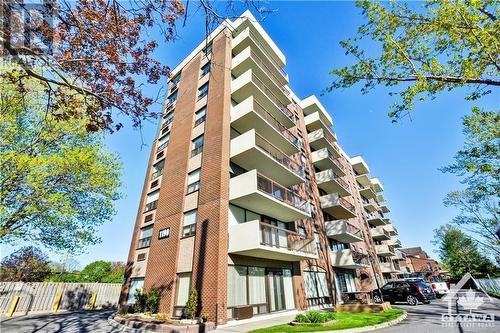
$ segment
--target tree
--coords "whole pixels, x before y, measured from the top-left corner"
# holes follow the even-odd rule
[[[111,271],[109,275],[103,278],[102,282],[107,283],[124,283],[124,277],[126,269],[126,264],[122,262],[112,262],[111,265]]]
[[[114,112],[129,116],[135,126],[139,126],[144,119],[158,116],[150,110],[152,105],[159,97],[148,96],[145,91],[170,73],[169,67],[157,60],[153,55],[160,42],[170,42],[175,36],[176,21],[181,17],[184,26],[189,19],[188,10],[200,11],[205,15],[207,32],[217,22],[223,21],[233,10],[233,0],[225,3],[206,0],[182,2],[178,0],[135,0],[124,2],[113,0],[77,0],[72,2],[62,1],[43,1],[27,5],[24,0],[6,0],[1,3],[3,14],[0,24],[0,37],[2,54],[20,66],[14,70],[3,71],[2,76],[22,87],[26,80],[35,79],[44,83],[48,90],[47,106],[59,119],[84,118],[86,127],[90,131],[105,129],[112,130],[121,128],[123,124],[115,121]],[[247,0],[246,5],[262,11],[261,6]],[[73,102],[80,104],[82,99],[84,106],[74,113]],[[37,71],[32,67],[33,62],[43,66],[44,71]],[[153,32],[161,37],[151,39],[146,36]],[[56,95],[61,96],[55,101],[49,98]],[[35,36],[26,42],[26,36]]]
[[[196,289],[192,288],[190,291],[186,305],[185,311],[187,318],[191,319],[192,320],[195,318],[198,311],[198,293]]]
[[[85,282],[106,282],[104,281],[112,272],[112,265],[110,262],[102,261],[96,261],[91,263],[84,267],[84,268],[80,273],[80,281]]]
[[[455,279],[460,279],[464,274],[469,272],[476,277],[486,277],[489,273],[492,277],[500,274],[500,268],[493,264],[484,256],[480,252],[475,241],[457,228],[451,225],[447,225],[436,229],[433,243],[438,246],[440,260],[449,270],[450,275]]]
[[[10,281],[14,282],[18,281],[29,282],[41,282],[51,273],[50,266],[50,262],[48,259],[47,255],[37,248],[31,246],[27,246],[18,250],[2,260],[0,271],[0,281]]]
[[[455,163],[441,169],[442,171],[458,175],[466,186],[464,190],[450,192],[444,200],[445,205],[459,208],[459,215],[453,219],[454,224],[468,231],[473,235],[485,253],[492,254],[500,264],[500,238],[498,231],[500,224],[500,208],[499,204],[500,194],[500,162],[498,158],[500,151],[500,112],[489,112],[474,108],[471,115],[464,117],[463,123],[464,127],[465,141],[464,147],[455,155]]]
[[[86,131],[86,119],[70,118],[65,121],[58,121],[54,115],[47,111],[45,101],[51,93],[49,89],[36,80],[24,81],[22,86],[3,80],[0,95],[0,184],[0,243],[23,241],[41,244],[52,249],[73,253],[81,251],[82,247],[99,241],[96,230],[99,225],[110,220],[114,213],[113,201],[119,198],[120,176],[121,164],[117,155],[106,151],[104,144],[104,133],[90,133]],[[57,100],[65,96],[53,96],[49,99]],[[76,113],[82,112],[77,108],[70,111]]]
[[[336,78],[327,90],[350,87],[363,81],[362,93],[367,93],[378,85],[398,89],[388,94],[400,96],[401,100],[392,106],[389,116],[396,121],[407,115],[413,109],[415,101],[435,97],[438,93],[466,86],[472,88],[472,92],[465,98],[469,100],[478,99],[500,85],[499,71],[500,67],[500,25],[497,17],[498,11],[497,0],[472,1],[439,0],[427,0],[422,8],[412,9],[413,5],[399,1],[375,2],[367,0],[359,0],[355,3],[361,10],[367,22],[359,27],[357,36],[341,42],[346,54],[354,57],[356,62],[352,65],[330,71]],[[365,39],[371,40],[365,50],[360,46],[360,42]],[[381,52],[374,55],[374,44],[380,46]]]

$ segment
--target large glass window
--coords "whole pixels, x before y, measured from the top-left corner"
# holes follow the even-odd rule
[[[184,213],[183,222],[183,237],[191,236],[195,234],[196,230],[196,226],[197,210],[191,210],[191,211]]]
[[[193,140],[192,141],[192,146],[191,157],[192,157],[201,153],[203,149],[204,141],[204,137],[205,136],[201,135],[199,136]]]
[[[188,273],[181,273],[177,275],[177,287],[176,306],[185,306],[187,302],[189,296],[191,281],[191,274],[190,272]]]
[[[204,84],[198,89],[198,99],[200,99],[208,95],[209,84],[208,82]]]
[[[261,304],[266,303],[265,274],[265,269],[261,267],[248,267],[248,276],[249,298],[249,304]]]
[[[173,119],[174,113],[172,110],[171,112],[167,113],[163,118],[162,128],[164,128],[172,123]]]
[[[158,141],[158,146],[157,151],[160,151],[164,149],[168,146],[169,139],[170,137],[170,133],[167,133],[167,134],[161,137]]]
[[[176,91],[172,93],[172,94],[168,96],[168,102],[171,103],[175,102],[178,96],[178,90],[176,90]]]
[[[194,127],[195,127],[200,124],[204,122],[206,118],[206,114],[207,108],[206,106],[196,112],[195,115],[195,120]]]
[[[234,225],[245,222],[245,210],[242,208],[237,206],[231,205],[229,205],[229,225]]]
[[[127,303],[130,304],[134,304],[135,302],[135,294],[136,290],[141,289],[143,288],[144,282],[144,278],[132,278],[128,292]]]
[[[146,212],[151,210],[156,209],[158,201],[160,189],[155,191],[147,195],[146,201],[146,205],[145,210]]]
[[[201,69],[201,77],[205,76],[206,75],[210,72],[211,67],[211,63],[209,62],[205,64]]]
[[[138,243],[138,248],[145,248],[150,246],[152,236],[153,232],[153,225],[151,225],[140,229],[140,233]]]
[[[227,303],[228,307],[243,305],[247,305],[247,268],[242,266],[228,266],[228,289],[227,291],[228,295],[228,299]]]
[[[188,174],[187,187],[187,194],[189,194],[199,190],[200,178],[201,169],[200,168],[198,169],[193,171]]]

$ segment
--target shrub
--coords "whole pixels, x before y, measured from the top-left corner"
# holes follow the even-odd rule
[[[146,302],[145,307],[152,313],[157,313],[159,308],[161,293],[160,289],[156,288],[152,288],[147,294],[145,304]]]
[[[193,320],[195,317],[197,312],[198,306],[198,297],[197,290],[193,288],[192,288],[190,292],[188,300],[186,304],[185,313],[188,318]]]
[[[134,308],[134,312],[139,313],[143,312],[145,310],[146,302],[146,295],[147,294],[143,293],[142,289],[136,289],[135,292],[134,296],[135,298]]]
[[[156,316],[157,319],[162,321],[166,321],[170,320],[170,315],[167,313],[158,313]]]
[[[295,317],[295,321],[301,323],[324,323],[335,319],[335,313],[331,312],[310,311],[303,314],[299,314]]]

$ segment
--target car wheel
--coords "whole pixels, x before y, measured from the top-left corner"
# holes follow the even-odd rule
[[[381,299],[380,295],[374,295],[373,298],[374,303],[382,303],[382,299]]]
[[[418,304],[418,299],[415,297],[411,295],[408,295],[407,297],[407,301],[408,305],[415,306]]]

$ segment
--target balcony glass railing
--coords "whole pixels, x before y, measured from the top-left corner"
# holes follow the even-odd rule
[[[254,111],[258,113],[262,117],[285,137],[289,141],[294,144],[298,148],[300,148],[300,143],[297,137],[288,129],[275,118],[275,117],[265,110],[265,108],[256,101],[254,99]]]
[[[140,249],[149,247],[151,242],[152,237],[150,236],[151,237],[147,237],[139,239],[138,242],[137,249]]]
[[[272,78],[274,82],[279,88],[286,96],[289,96],[289,91],[283,87],[278,78],[274,73],[260,58],[252,49],[250,52],[252,58],[255,58],[256,62],[263,70],[268,76]]]
[[[257,133],[255,133],[256,137],[255,138],[255,142],[257,146],[263,150],[268,154],[275,160],[284,166],[291,171],[303,177],[305,176],[305,172],[302,166],[284,153],[278,148],[268,141],[263,137]]]
[[[272,90],[267,87],[256,75],[252,73],[252,80],[266,95],[277,107],[282,113],[286,116],[296,125],[297,119],[294,113],[288,109],[272,91]]]
[[[267,51],[267,48],[258,38],[252,31],[251,29],[248,29],[250,38],[251,38],[254,43],[259,46],[259,47],[266,55],[266,56],[270,61],[278,70],[286,79],[286,74],[285,72],[274,59]]]
[[[316,254],[316,249],[313,238],[307,238],[295,232],[291,231],[269,224],[260,221],[260,241],[261,245],[262,245],[290,250],[298,251],[310,254]]]
[[[297,194],[283,186],[260,174],[257,174],[257,186],[258,190],[268,194],[279,200],[292,206],[304,212],[309,213],[311,210],[309,202],[301,197]]]

